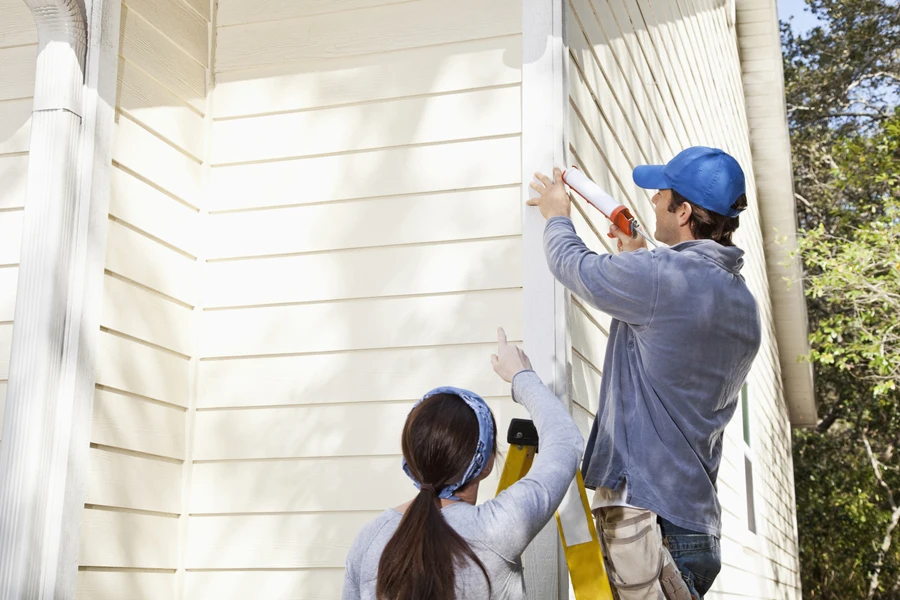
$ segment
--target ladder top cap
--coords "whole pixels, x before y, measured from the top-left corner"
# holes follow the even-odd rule
[[[539,442],[538,434],[533,422],[528,419],[513,418],[508,429],[507,443],[512,444],[526,446],[533,446],[537,447]]]

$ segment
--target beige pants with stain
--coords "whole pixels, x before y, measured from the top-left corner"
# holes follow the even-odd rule
[[[597,527],[611,584],[619,600],[692,600],[690,592],[664,543],[656,515],[650,511],[623,506],[614,506],[596,509]]]

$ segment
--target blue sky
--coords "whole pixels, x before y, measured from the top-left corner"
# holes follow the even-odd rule
[[[777,0],[778,13],[780,20],[786,21],[793,17],[792,26],[795,33],[804,33],[813,27],[818,24],[818,20],[811,15],[804,0]]]

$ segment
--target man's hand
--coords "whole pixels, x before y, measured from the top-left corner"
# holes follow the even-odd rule
[[[541,173],[535,173],[535,178],[539,181],[535,181],[530,184],[531,188],[539,193],[541,197],[528,200],[527,206],[538,206],[542,215],[546,220],[559,216],[569,217],[571,212],[571,202],[562,179],[562,171],[554,167],[553,174],[554,180],[552,181],[546,176]]]
[[[511,383],[514,376],[521,371],[533,369],[530,361],[523,351],[514,345],[508,344],[506,334],[502,328],[498,328],[498,353],[491,356],[491,362],[496,373],[506,382]]]
[[[632,252],[641,249],[646,249],[647,245],[645,239],[639,235],[635,238],[630,237],[615,224],[610,225],[609,233],[610,237],[615,237],[617,240],[617,249],[620,254],[625,251]]]

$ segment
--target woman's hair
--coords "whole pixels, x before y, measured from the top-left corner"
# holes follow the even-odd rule
[[[739,217],[729,217],[715,213],[697,205],[678,193],[673,189],[668,211],[674,213],[678,207],[686,202],[691,205],[692,211],[689,223],[690,229],[695,239],[711,239],[724,246],[734,246],[732,236],[739,226]],[[747,208],[747,197],[742,193],[731,207],[735,210],[743,210]]]
[[[491,586],[487,571],[467,542],[445,520],[440,510],[437,494],[445,487],[458,482],[465,474],[475,454],[479,438],[479,425],[477,416],[464,400],[452,394],[436,394],[425,399],[409,414],[402,433],[402,451],[412,475],[421,485],[421,490],[403,516],[396,531],[383,550],[378,569],[376,591],[378,600],[455,600],[456,569],[469,560],[479,567]],[[492,448],[495,454],[497,442],[495,437]]]

